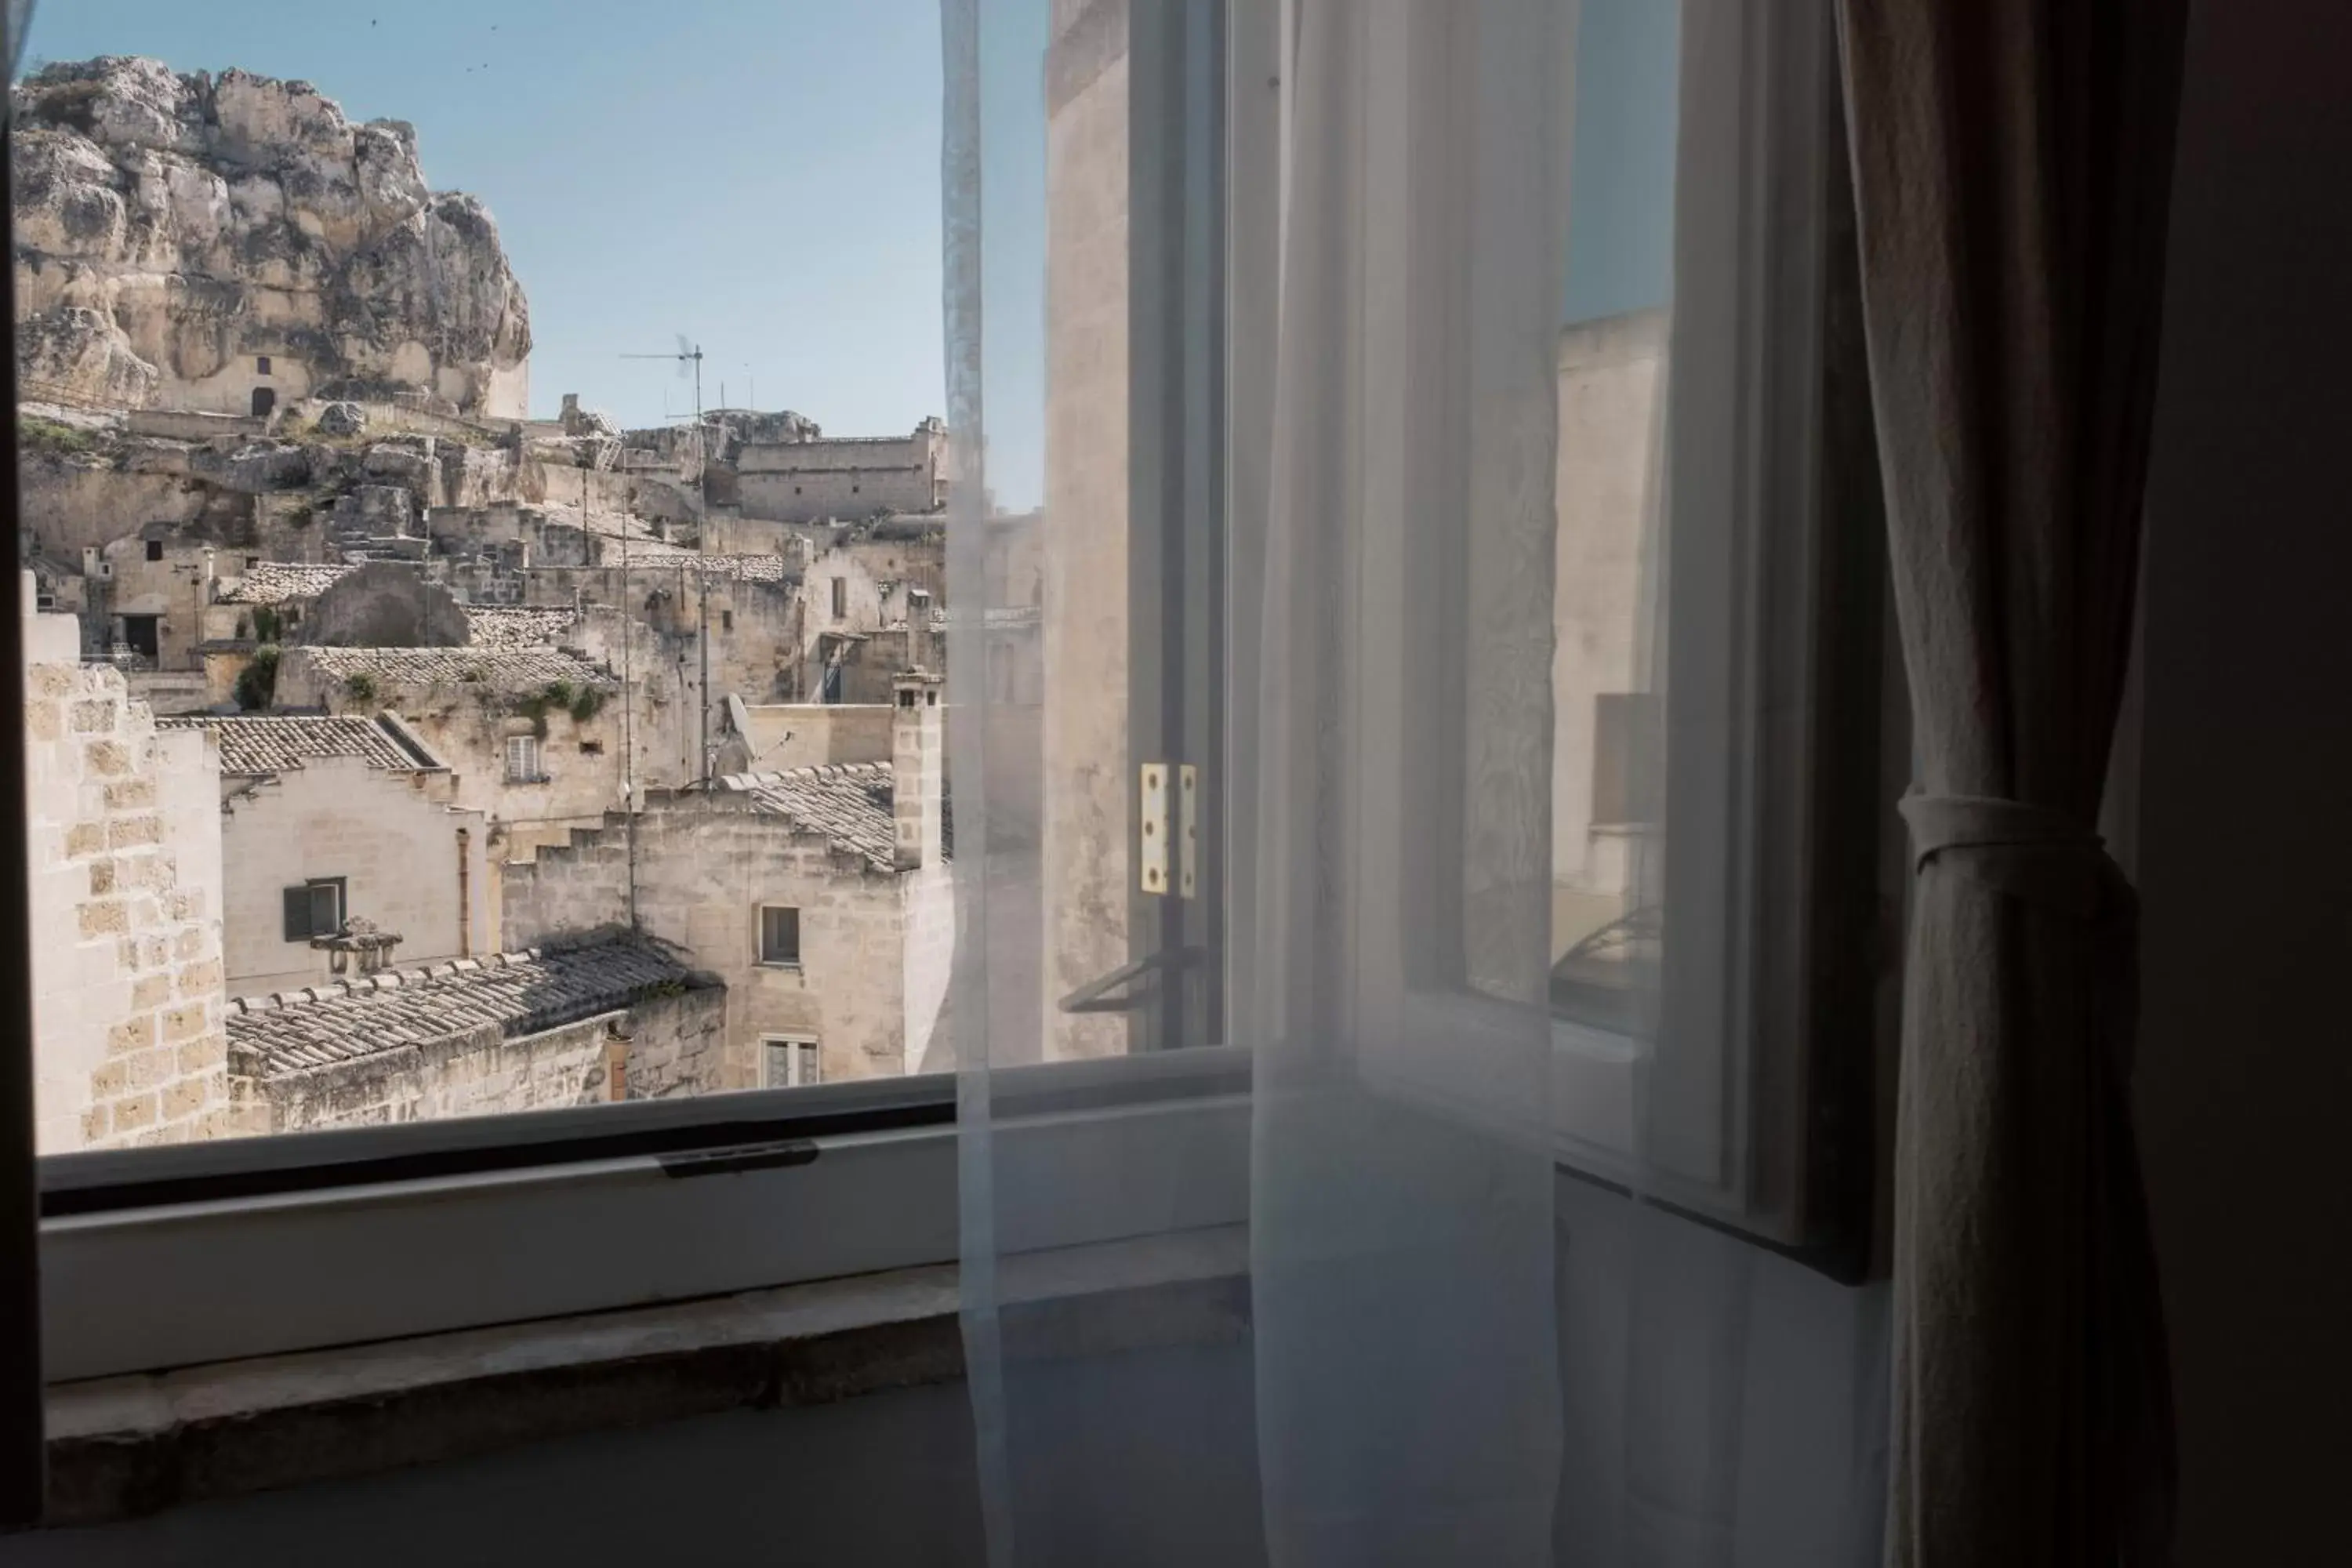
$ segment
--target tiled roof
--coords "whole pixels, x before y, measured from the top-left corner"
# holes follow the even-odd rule
[[[217,595],[217,603],[274,605],[291,599],[315,597],[355,566],[348,564],[314,564],[258,561],[250,565],[234,586]]]
[[[780,583],[794,579],[783,556],[773,554],[740,553],[707,553],[673,546],[663,546],[649,553],[639,542],[632,542],[630,567],[653,572],[685,572],[732,580]],[[606,552],[601,564],[614,569],[620,564],[617,546]]]
[[[760,810],[790,818],[797,827],[826,835],[839,847],[863,856],[877,870],[892,871],[895,866],[894,784],[892,764],[887,763],[823,764],[783,771],[732,774],[717,781],[722,789],[750,795]]]
[[[298,656],[309,658],[324,677],[340,681],[362,672],[380,681],[415,689],[478,682],[491,689],[509,692],[533,692],[557,681],[609,691],[617,690],[617,680],[579,656],[549,647],[505,649],[466,647],[395,648],[356,648],[319,647],[296,649]]]
[[[708,575],[719,576],[740,581],[783,582],[789,575],[784,557],[774,554],[736,554],[703,553],[688,558],[685,563],[689,571],[698,570]]]
[[[623,937],[556,953],[536,949],[402,970],[226,1003],[226,1022],[231,1047],[257,1053],[263,1078],[341,1063],[402,1047],[422,1046],[495,1025],[505,1038],[536,1033],[629,1005],[650,994],[688,984],[693,971],[671,952],[644,939]]]
[[[443,766],[412,737],[404,737],[382,721],[355,716],[197,716],[157,718],[158,729],[209,729],[217,741],[223,774],[236,776],[255,776],[300,769],[307,758],[355,757],[378,769],[407,772]]]
[[[470,635],[468,647],[509,650],[552,645],[573,626],[573,612],[560,608],[487,606],[464,606]]]

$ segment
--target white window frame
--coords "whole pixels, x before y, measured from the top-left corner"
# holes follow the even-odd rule
[[[811,1088],[824,1081],[821,1042],[815,1035],[788,1032],[761,1035],[762,1089]],[[787,1069],[780,1083],[773,1069],[778,1049],[782,1049]]]
[[[1681,24],[1674,353],[1665,388],[1674,415],[1664,485],[1672,510],[1666,729],[1731,741],[1686,748],[1665,773],[1666,906],[1676,913],[1655,1038],[1644,1040],[1554,1017],[1550,1110],[1528,1107],[1511,1134],[1550,1143],[1559,1163],[1795,1250],[1811,1245],[1805,952],[1787,916],[1805,900],[1806,774],[1822,735],[1803,693],[1816,613],[1805,572],[1823,549],[1815,442],[1822,429],[1819,300],[1827,276],[1826,218],[1835,113],[1833,39],[1826,0],[1760,7],[1738,0],[1685,0]],[[1495,1121],[1495,1107],[1466,1103],[1446,1080],[1467,1053],[1519,1051],[1527,1026],[1516,1010],[1461,989],[1419,989],[1400,973],[1393,1003],[1406,1036],[1445,1038],[1446,1051],[1410,1053],[1362,1064],[1382,1089],[1446,1113]],[[1236,79],[1283,83],[1276,119],[1236,118],[1237,157],[1272,167],[1296,73],[1274,63],[1278,38],[1236,22],[1234,34],[1258,51]],[[1271,302],[1249,297],[1274,279],[1263,265],[1228,279],[1233,321],[1274,320]],[[1265,470],[1236,449],[1235,473]]]
[[[531,734],[508,735],[504,741],[504,777],[507,784],[536,784],[549,782],[543,761],[543,747],[539,738]],[[518,769],[517,763],[519,755],[528,761],[527,768]]]
[[[41,1183],[58,1208],[41,1226],[45,1369],[51,1379],[94,1377],[549,1317],[954,1260],[958,1244],[953,1079],[936,1077],[868,1080],[135,1151],[79,1152],[42,1161]],[[1044,1184],[1072,1167],[1112,1173],[1022,1221],[1055,1229],[999,1236],[1000,1248],[1030,1250],[1245,1223],[1249,1208],[1249,1057],[1235,1047],[1032,1067],[1003,1101],[1037,1110],[995,1122],[997,1179]],[[1582,1120],[1537,1129],[1570,1163],[1604,1174],[1631,1158],[1632,1111],[1644,1063],[1632,1043],[1564,1024],[1554,1028],[1554,1062]],[[1764,1229],[1743,1132],[1734,1132],[1669,1196]],[[1241,80],[1288,79],[1271,9],[1236,0],[1232,37]],[[1475,1049],[1488,1003],[1475,996],[1425,994],[1407,999],[1459,1049]],[[1734,485],[1720,524],[1732,541],[1775,515],[1787,500]],[[1769,95],[1748,90],[1698,107],[1738,129],[1723,144],[1747,146]],[[1736,320],[1752,327],[1769,312],[1733,260],[1715,282]],[[1744,357],[1722,376],[1730,420],[1755,419],[1757,367]],[[1693,1128],[1754,1127],[1753,1116],[1725,1121],[1752,1086],[1718,1069],[1716,1110]],[[1752,756],[1702,787],[1711,800],[1740,801],[1764,762]],[[1750,19],[1732,53],[1746,69],[1769,23],[1730,0],[1705,0]],[[684,1152],[721,1123],[751,1158]],[[1753,247],[1769,228],[1761,203],[1743,215],[1740,243]],[[1230,320],[1263,320],[1265,304],[1235,290]],[[1235,115],[1235,140],[1272,123],[1253,110]],[[1759,692],[1727,687],[1718,700],[1754,702]],[[1687,284],[1677,309],[1697,310],[1699,295]],[[1698,120],[1682,132],[1695,142],[1713,133]],[[1679,1092],[1652,1069],[1648,1091]],[[770,1128],[778,1142],[758,1142],[744,1128]],[[1752,351],[1754,331],[1726,335]]]

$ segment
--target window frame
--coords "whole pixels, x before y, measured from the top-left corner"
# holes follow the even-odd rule
[[[1559,1167],[1748,1237],[1843,1280],[1869,1268],[1878,1124],[1873,1073],[1888,1026],[1881,1003],[1885,867],[1899,863],[1901,666],[1886,639],[1883,525],[1859,338],[1832,28],[1825,3],[1756,8],[1734,0],[1687,0],[1681,23],[1674,313],[1720,361],[1673,363],[1663,386],[1684,453],[1668,455],[1671,682],[1663,726],[1732,735],[1733,745],[1664,777],[1668,906],[1681,910],[1667,1007],[1654,1043],[1554,1017],[1552,1112],[1524,1114],[1512,1135],[1549,1141]],[[1525,1021],[1465,982],[1455,963],[1418,951],[1402,954],[1399,1006],[1454,1051],[1522,1050]],[[1243,374],[1272,319],[1269,217],[1248,228],[1240,205],[1227,332],[1237,405],[1267,377]],[[1275,116],[1236,119],[1234,157],[1272,165],[1292,79],[1262,17],[1233,29],[1249,56],[1235,79],[1279,80],[1285,102]],[[1447,1053],[1426,1052],[1409,1062],[1364,1065],[1376,1088],[1444,1113],[1493,1120],[1494,1108],[1468,1105],[1435,1076]],[[1228,517],[1256,510],[1242,477],[1262,485],[1265,458],[1235,440]],[[1423,750],[1459,760],[1467,744]],[[1238,642],[1233,668],[1255,667]]]
[[[958,1247],[955,1077],[935,1074],[185,1144],[48,1156],[39,1163],[43,1369],[48,1381],[123,1374],[954,1262]],[[1248,1215],[1249,1057],[1235,1047],[1006,1069],[1008,1096],[1023,1109],[994,1125],[1003,1178],[1044,1182],[1074,1161],[1114,1174],[1003,1239],[1025,1251],[1241,1224]]]
[[[339,935],[349,914],[347,877],[310,878],[299,884],[289,885],[281,889],[281,918],[294,896],[304,895],[307,930],[298,936],[292,930],[292,922],[281,919],[281,942],[306,942],[320,937]],[[320,928],[317,914],[319,894],[331,893],[334,917],[323,930]]]
[[[761,903],[756,906],[756,963],[762,967],[799,971],[804,968],[804,949],[801,906]],[[772,913],[787,914],[791,917],[791,955],[787,957],[770,957],[769,918]]]
[[[503,782],[509,784],[532,784],[551,782],[544,765],[544,745],[535,734],[510,734],[503,738]],[[532,766],[526,772],[518,772],[515,764],[519,747],[523,749]]]
[[[45,1365],[49,1378],[95,1376],[499,1323],[955,1259],[955,1079],[938,1076],[847,1081],[378,1128],[352,1128],[158,1149],[79,1152],[39,1162]],[[997,1123],[999,1165],[1034,1160],[1033,1180],[1075,1156],[1128,1174],[1054,1210],[1062,1231],[999,1238],[1005,1247],[1066,1246],[1247,1220],[1250,1057],[1239,1047],[1208,1046],[1160,1054],[1004,1069],[1026,1114]],[[1277,77],[1280,39],[1257,8],[1237,4],[1228,37],[1242,80]],[[1591,1069],[1610,1092],[1631,1093],[1633,1076],[1620,1042],[1555,1037],[1555,1061]],[[1271,245],[1271,217],[1237,186],[1228,194],[1232,249]],[[1609,1180],[1607,1161],[1547,1125],[1562,1164]],[[1228,303],[1229,346],[1270,302],[1236,294]],[[1236,96],[1235,141],[1272,124],[1247,94]],[[1758,1234],[1745,1201],[1693,1206]],[[1265,389],[1236,374],[1231,418]],[[1246,488],[1249,454],[1232,453],[1229,495]],[[441,1260],[497,1258],[488,1275]],[[181,1304],[168,1316],[146,1310],[157,1299]],[[1457,1027],[1459,1015],[1432,1016],[1433,1027]],[[1456,1008],[1479,997],[1428,997]]]
[[[761,1088],[772,1089],[814,1087],[824,1081],[819,1037],[808,1033],[782,1032],[761,1034]],[[784,1082],[777,1082],[772,1070],[774,1057],[770,1053],[779,1047],[785,1052],[786,1071]]]

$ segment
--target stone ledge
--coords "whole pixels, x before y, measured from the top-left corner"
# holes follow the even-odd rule
[[[728,1410],[817,1405],[889,1389],[961,1379],[964,1371],[957,1269],[940,1265],[668,1305],[54,1385],[47,1395],[49,1526],[86,1525],[152,1513],[175,1505],[460,1458],[578,1433],[652,1425]],[[1018,1359],[1108,1353],[1161,1344],[1229,1342],[1247,1333],[1246,1237],[1231,1226],[1004,1260],[1003,1320],[1007,1353]]]

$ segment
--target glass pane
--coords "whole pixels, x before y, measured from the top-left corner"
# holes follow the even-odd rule
[[[679,0],[652,26],[588,27],[560,0],[505,5],[458,57],[384,16],[216,0],[199,6],[41,5],[33,18],[16,126],[26,584],[36,952],[40,1148],[45,1153],[807,1084],[834,1076],[900,1076],[941,1065],[951,919],[944,710],[948,454],[941,353],[938,0],[843,0],[786,7]],[[592,150],[547,132],[592,103],[634,128]],[[386,1072],[394,1041],[465,1041]],[[186,289],[99,288],[91,279],[170,275]],[[707,144],[692,131],[725,102],[728,132]]]

